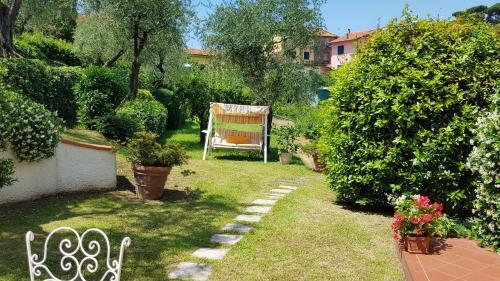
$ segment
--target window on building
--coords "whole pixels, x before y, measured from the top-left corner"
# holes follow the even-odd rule
[[[339,55],[343,55],[344,53],[344,45],[341,45],[337,47],[337,54]]]
[[[303,59],[305,60],[309,60],[310,58],[310,53],[308,52],[304,52],[303,55]]]

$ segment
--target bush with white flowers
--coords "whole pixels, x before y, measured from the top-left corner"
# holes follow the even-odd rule
[[[475,145],[468,159],[468,165],[472,171],[478,173],[480,178],[477,184],[476,195],[476,199],[474,202],[474,215],[476,219],[475,230],[479,238],[483,244],[491,246],[500,250],[500,116],[499,112],[500,102],[500,97],[497,93],[495,106],[493,110],[479,118],[477,125]]]
[[[9,145],[19,160],[24,161],[36,161],[53,156],[57,145],[60,139],[60,132],[62,128],[62,121],[53,113],[47,110],[44,106],[18,94],[13,92],[0,89],[0,138]]]

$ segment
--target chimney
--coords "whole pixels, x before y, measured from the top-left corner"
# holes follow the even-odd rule
[[[347,34],[347,39],[349,39],[349,36],[351,32],[350,28],[349,27]]]

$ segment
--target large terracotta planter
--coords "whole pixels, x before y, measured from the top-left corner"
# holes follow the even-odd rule
[[[163,194],[164,190],[164,186],[166,182],[167,178],[171,171],[172,167],[159,167],[145,166],[136,164],[132,164],[132,168],[133,170],[138,192],[140,196],[144,199],[159,199]]]
[[[405,237],[405,242],[407,250],[409,253],[420,254],[429,254],[430,250],[430,237]]]
[[[320,161],[319,156],[317,153],[314,153],[310,156],[312,156],[314,164],[314,169],[312,169],[316,172],[323,172],[325,169],[326,168],[324,164]]]
[[[291,153],[282,153],[279,155],[280,163],[283,164],[290,164],[292,159],[293,154]]]

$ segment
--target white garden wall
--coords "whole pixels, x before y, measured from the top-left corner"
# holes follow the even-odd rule
[[[11,151],[0,152],[1,158],[7,158],[14,159],[15,163],[15,172],[14,177],[18,180],[10,186],[7,186],[0,189],[0,204],[31,200],[45,196],[61,193],[79,192],[90,190],[108,190],[116,187],[116,158],[110,147],[63,140],[57,147],[55,154],[52,158],[36,162],[18,162]]]

